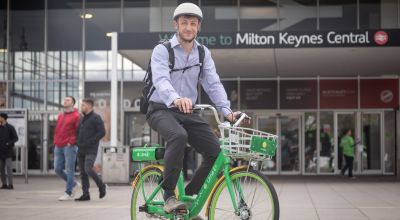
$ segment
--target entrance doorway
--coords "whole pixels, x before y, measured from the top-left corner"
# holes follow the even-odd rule
[[[382,170],[383,140],[382,136],[383,128],[383,117],[381,112],[341,112],[335,114],[335,152],[337,152],[337,160],[336,173],[339,173],[344,163],[343,157],[340,146],[340,141],[347,129],[351,129],[352,131],[355,142],[355,154],[353,168],[353,172],[357,174],[381,174]]]
[[[262,116],[258,117],[257,122],[257,129],[263,131],[274,134],[276,134],[280,137],[279,139],[277,155],[270,161],[267,161],[262,170],[271,173],[294,174],[300,174],[300,166],[301,162],[300,158],[301,152],[302,135],[301,130],[302,130],[301,121],[301,115],[296,115],[287,114],[283,115],[272,115]]]

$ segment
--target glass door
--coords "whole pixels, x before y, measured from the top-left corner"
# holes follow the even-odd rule
[[[300,174],[300,149],[301,142],[301,116],[297,115],[289,115],[287,116],[283,116],[279,117],[279,123],[280,149],[280,169],[281,173],[292,174]]]
[[[43,133],[44,126],[43,114],[30,113],[28,117],[28,172],[37,174],[42,172],[43,168],[44,148],[45,143]]]
[[[263,131],[266,132],[273,134],[277,134],[277,117],[275,116],[262,116],[257,118],[257,130]],[[277,173],[277,154],[276,156],[271,159],[273,160],[269,160],[264,163],[262,169],[264,171],[272,173]]]
[[[361,132],[362,136],[361,143],[363,145],[360,145],[362,149],[358,149],[357,153],[361,154],[361,172],[366,173],[381,173],[382,169],[382,162],[381,157],[382,153],[382,113],[362,113],[361,120],[361,127],[362,131]]]
[[[145,115],[142,114],[138,112],[125,112],[124,121],[125,121],[124,126],[124,145],[125,145],[133,147],[140,147],[146,144],[150,143],[150,128],[147,122],[146,121]]]
[[[352,112],[347,112],[349,113],[336,113],[335,116],[335,136],[335,152],[337,152],[337,166],[335,166],[336,170],[336,173],[340,173],[340,171],[345,164],[345,162],[343,154],[342,149],[340,146],[340,142],[342,138],[349,129],[352,131],[352,136],[355,141],[357,136],[356,133],[356,114]],[[358,168],[357,160],[358,160],[357,156],[355,154],[353,168],[353,172],[357,170]]]

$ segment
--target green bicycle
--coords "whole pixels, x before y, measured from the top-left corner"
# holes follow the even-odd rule
[[[132,183],[131,220],[156,219],[190,219],[199,214],[207,202],[205,215],[211,220],[232,219],[248,220],[253,219],[266,219],[279,220],[279,202],[275,189],[269,180],[258,170],[264,161],[269,160],[275,155],[276,151],[277,136],[267,133],[248,128],[238,127],[242,120],[249,117],[243,113],[234,125],[219,122],[217,110],[209,105],[196,105],[195,109],[201,110],[208,109],[212,110],[221,131],[221,151],[207,177],[198,194],[193,196],[185,195],[183,176],[181,172],[177,185],[176,193],[179,200],[185,202],[188,210],[179,210],[167,214],[163,209],[164,203],[161,185],[162,180],[163,166],[159,164],[163,159],[164,148],[157,146],[146,146],[132,149],[132,159],[139,163],[139,171]],[[248,161],[248,165],[232,168],[231,162],[238,159]],[[149,163],[141,169],[140,163]]]

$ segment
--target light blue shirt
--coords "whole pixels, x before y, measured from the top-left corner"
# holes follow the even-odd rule
[[[156,89],[149,101],[163,103],[167,106],[172,106],[174,99],[186,97],[191,99],[195,104],[198,96],[197,84],[198,86],[198,75],[200,71],[200,66],[195,66],[184,71],[181,70],[170,73],[170,69],[168,65],[169,61],[169,56],[168,51],[164,45],[160,44],[154,48],[151,59],[152,76],[153,84]],[[205,55],[203,67],[203,71],[200,77],[200,82],[203,88],[217,108],[219,110],[226,116],[233,112],[230,109],[230,102],[227,98],[227,95],[225,90],[216,71],[215,65],[212,59],[210,51],[204,45]],[[199,55],[197,46],[199,43],[195,40],[195,45],[188,56],[185,53],[183,47],[182,48],[175,34],[170,42],[174,51],[175,61],[174,69],[179,69],[190,66],[195,65],[199,63]]]

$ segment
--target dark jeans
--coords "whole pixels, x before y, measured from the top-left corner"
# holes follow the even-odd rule
[[[96,159],[96,155],[94,154],[88,154],[84,155],[78,154],[78,162],[81,175],[82,187],[83,194],[89,195],[89,189],[90,185],[89,180],[89,176],[94,180],[98,188],[101,189],[104,185],[104,184],[101,179],[93,169],[94,163]]]
[[[346,164],[341,171],[342,174],[344,175],[346,171],[346,169],[350,169],[349,170],[348,176],[351,177],[354,175],[352,173],[353,169],[353,163],[354,157],[351,157],[344,155],[346,162]]]
[[[10,157],[8,158],[0,158],[0,166],[1,180],[3,185],[13,185],[13,179],[12,162],[12,158]]]
[[[162,187],[165,191],[164,196],[164,200],[173,195],[182,168],[185,148],[188,143],[199,153],[203,156],[203,161],[202,163],[194,175],[193,179],[186,187],[185,191],[187,195],[197,194],[217,157],[220,150],[218,140],[208,124],[196,113],[190,114],[186,114],[160,107],[159,109],[152,109],[148,119],[148,121],[152,129],[156,130],[166,141],[166,150],[164,158],[164,167],[165,165],[163,176],[164,181]],[[154,108],[154,106],[149,107]]]

